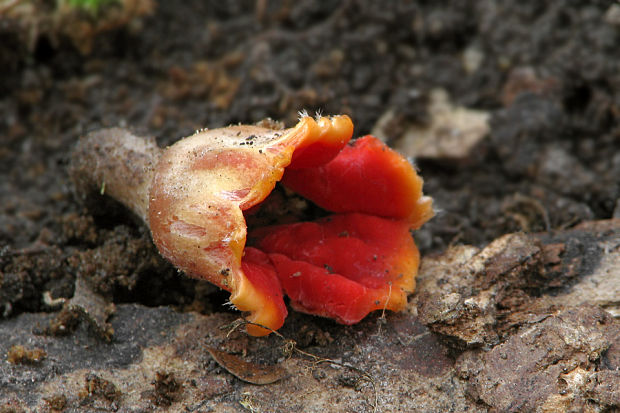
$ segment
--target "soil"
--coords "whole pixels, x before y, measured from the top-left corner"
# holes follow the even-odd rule
[[[552,400],[545,389],[519,406],[504,389],[492,390],[496,364],[477,368],[485,378],[472,378],[471,364],[501,360],[500,352],[527,346],[511,334],[531,321],[505,322],[511,308],[526,313],[525,304],[543,295],[557,296],[593,272],[610,252],[618,254],[618,225],[608,225],[606,235],[595,229],[580,230],[580,224],[620,217],[620,8],[615,1],[387,1],[225,1],[142,2],[129,13],[101,10],[98,16],[83,12],[68,15],[78,33],[48,25],[51,2],[40,0],[44,6],[19,13],[0,2],[0,316],[0,324],[20,331],[10,343],[47,352],[48,358],[27,366],[50,378],[68,372],[45,367],[54,353],[43,342],[28,347],[28,331],[44,329],[58,313],[66,317],[47,329],[52,338],[73,334],[94,347],[113,332],[102,314],[91,331],[59,309],[73,297],[77,279],[86,279],[96,295],[120,307],[120,317],[132,321],[163,311],[170,327],[193,326],[201,320],[234,317],[224,306],[227,294],[183,276],[157,254],[147,229],[120,205],[104,197],[86,205],[76,197],[68,176],[70,153],[81,135],[102,127],[121,126],[155,138],[161,147],[202,128],[254,122],[269,117],[294,126],[300,110],[352,116],[356,137],[372,132],[387,112],[390,120],[381,138],[398,147],[409,127],[430,128],[434,119],[430,107],[434,90],[444,90],[453,105],[487,113],[489,130],[458,158],[428,154],[414,161],[425,181],[424,192],[433,197],[437,215],[414,235],[423,256],[441,257],[446,251],[463,245],[482,248],[510,232],[539,233],[523,242],[535,265],[527,267],[528,287],[513,268],[501,282],[502,297],[493,302],[493,311],[483,309],[485,321],[449,322],[428,310],[420,325],[413,302],[410,318],[388,317],[386,338],[365,338],[354,358],[366,366],[375,345],[390,347],[392,363],[419,363],[412,370],[427,372],[423,354],[413,361],[402,355],[399,329],[433,337],[427,344],[438,367],[431,373],[437,405],[425,397],[427,411],[444,411],[537,409]],[[74,406],[89,398],[90,407],[131,409],[149,401],[158,405],[181,406],[194,390],[182,390],[183,370],[152,372],[154,382],[139,403],[121,397],[111,378],[85,372],[86,387],[81,396],[54,390],[39,391],[51,410]],[[360,326],[346,328],[325,320],[295,314],[285,332],[328,358],[341,359],[348,345],[355,349],[358,334],[375,334],[385,320],[377,316]],[[191,360],[202,372],[196,388],[213,388],[209,406],[241,406],[249,411],[262,404],[234,379],[221,379],[223,372],[204,357]],[[344,395],[335,405],[357,412],[382,405],[354,398],[359,377],[344,369],[312,374],[309,380]],[[583,403],[606,409],[618,408],[617,394],[604,386],[619,380],[611,366],[585,394]],[[596,306],[565,312],[566,325],[617,326],[617,320]],[[379,393],[386,412],[406,408],[397,400],[422,401],[423,386],[411,394],[404,383],[384,371],[387,385],[402,386],[392,394]],[[587,358],[588,368],[618,356],[609,347],[618,331],[608,326]],[[0,379],[0,408],[36,406],[40,399],[19,400],[20,389]],[[562,337],[563,323],[541,318],[541,336]],[[438,291],[430,291],[417,305],[422,309],[445,308]],[[590,268],[553,260],[564,253],[592,261]],[[474,291],[462,297],[479,297],[481,278],[496,276],[471,272]],[[288,384],[293,395],[308,384],[298,378]],[[464,338],[460,330],[473,324],[483,329]],[[258,362],[276,362],[282,356],[274,350]],[[558,375],[545,369],[544,383],[550,385]],[[278,409],[289,411],[297,406],[280,399]],[[154,308],[166,305],[191,318]],[[258,347],[236,337],[231,345]],[[160,345],[164,341],[151,337],[143,343]],[[106,26],[93,24],[97,18],[109,18]],[[580,354],[581,343],[565,354]],[[523,300],[510,301],[515,290]],[[541,363],[555,363],[541,355]]]

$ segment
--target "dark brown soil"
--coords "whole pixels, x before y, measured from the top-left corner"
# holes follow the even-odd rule
[[[44,32],[26,42],[23,24],[0,15],[0,316],[11,319],[23,313],[59,310],[53,299],[72,297],[76,276],[89,280],[97,292],[116,303],[136,303],[149,306],[170,305],[179,310],[196,310],[206,314],[222,311],[227,295],[182,276],[159,256],[146,229],[119,205],[104,197],[87,208],[75,199],[67,172],[69,153],[80,135],[100,127],[123,126],[157,138],[159,145],[169,144],[199,128],[221,126],[236,122],[253,123],[269,116],[293,126],[301,109],[329,114],[347,113],[354,119],[356,136],[368,134],[383,113],[394,110],[393,137],[399,136],[403,124],[427,125],[429,93],[437,87],[447,91],[453,103],[490,113],[490,132],[465,159],[457,161],[428,158],[415,161],[425,181],[424,192],[433,197],[438,215],[415,235],[422,254],[438,254],[455,243],[483,246],[506,233],[518,231],[537,232],[571,228],[585,221],[620,217],[620,14],[615,1],[415,1],[189,1],[155,3],[153,12],[92,36],[92,50],[79,49],[66,35]],[[466,60],[472,56],[479,60],[473,67]],[[484,393],[487,383],[476,383]]]

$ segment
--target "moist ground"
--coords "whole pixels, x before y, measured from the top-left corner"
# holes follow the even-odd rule
[[[367,135],[387,112],[391,112],[389,126],[383,129],[387,143],[397,144],[410,125],[428,126],[433,122],[429,110],[433,90],[444,89],[453,104],[489,113],[489,132],[459,159],[434,156],[414,159],[425,181],[424,192],[434,198],[438,215],[414,235],[423,256],[437,255],[454,245],[484,246],[501,236],[515,231],[557,233],[585,222],[620,217],[620,20],[616,2],[531,1],[527,2],[494,1],[438,2],[310,1],[206,1],[156,2],[152,11],[108,31],[84,34],[93,42],[90,49],[59,30],[31,30],[31,21],[10,21],[0,13],[0,311],[9,323],[35,312],[55,312],[61,307],[52,300],[73,297],[76,276],[86,278],[98,293],[117,304],[167,305],[183,311],[196,310],[207,316],[222,313],[227,294],[181,276],[157,254],[147,230],[117,203],[103,197],[87,207],[76,201],[67,174],[68,155],[79,136],[96,128],[121,125],[157,138],[160,145],[167,145],[199,128],[256,122],[268,116],[293,126],[301,109],[329,114],[347,113],[355,121],[355,136]],[[319,330],[341,328],[326,320],[317,320]],[[588,252],[587,241],[580,248]]]

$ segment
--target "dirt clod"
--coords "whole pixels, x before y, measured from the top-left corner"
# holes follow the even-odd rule
[[[7,354],[7,362],[14,364],[36,364],[42,361],[47,357],[47,353],[41,348],[37,348],[29,349],[21,345],[15,345],[10,348]]]
[[[62,412],[65,408],[67,404],[67,397],[63,394],[57,394],[59,395],[54,395],[48,398],[44,398],[45,401],[48,405],[50,411],[53,412]]]
[[[150,396],[154,403],[158,406],[168,407],[179,398],[179,393],[182,392],[182,386],[175,377],[174,373],[170,373],[157,371],[155,379],[152,383],[155,388]]]
[[[84,386],[79,394],[81,406],[87,406],[96,409],[118,410],[119,403],[121,402],[122,395],[116,384],[109,380],[103,378],[93,372],[86,374],[84,381]]]

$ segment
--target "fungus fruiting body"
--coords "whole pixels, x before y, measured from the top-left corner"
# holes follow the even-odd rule
[[[161,254],[190,276],[201,278],[231,292],[230,302],[239,310],[248,312],[248,320],[275,330],[281,327],[287,314],[284,295],[288,296],[292,307],[299,311],[329,317],[343,324],[355,324],[372,311],[380,309],[399,311],[406,305],[407,294],[414,291],[419,255],[410,232],[432,217],[431,199],[422,195],[422,180],[408,161],[374,137],[366,136],[349,143],[353,132],[353,124],[347,116],[313,118],[305,116],[294,128],[284,129],[244,125],[201,131],[174,144],[158,153],[158,158],[144,168],[146,177],[134,184],[140,196],[148,191],[148,202],[124,199],[149,224],[153,239]],[[245,222],[261,209],[278,182],[317,205],[325,212],[316,219],[248,228]],[[266,335],[270,330],[250,324],[247,331],[253,335]],[[117,189],[122,199],[130,191]]]

